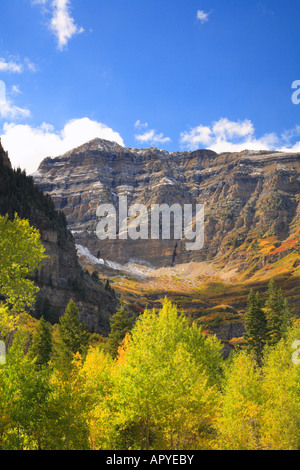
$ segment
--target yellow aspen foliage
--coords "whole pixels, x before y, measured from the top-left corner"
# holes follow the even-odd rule
[[[294,350],[292,346],[294,342],[300,339],[300,327],[290,330],[286,340],[281,340],[275,348],[270,348],[266,356],[264,367],[261,393],[263,399],[261,425],[261,439],[263,448],[273,450],[296,450],[300,448],[300,365],[293,361],[293,354]]]
[[[89,410],[87,416],[87,420],[89,428],[89,433],[90,445],[93,450],[106,449],[111,449],[115,433],[113,422],[113,410],[111,404],[111,399],[113,388],[113,371],[116,364],[113,360],[110,355],[104,353],[101,349],[90,347],[83,367],[80,373],[85,382],[85,391],[89,404]]]
[[[224,450],[256,450],[260,448],[259,432],[260,420],[260,385],[261,379],[260,372],[253,359],[249,357],[246,353],[242,352],[233,357],[225,372],[224,387],[222,395],[220,413],[217,422],[218,437],[217,448]]]
[[[45,258],[45,249],[40,240],[40,234],[38,230],[31,227],[28,220],[20,219],[16,213],[14,220],[9,220],[7,216],[4,217],[0,216],[0,292],[6,299],[7,304],[14,310],[19,312],[23,311],[25,307],[31,307],[35,300],[35,296],[38,290],[34,283],[29,277],[40,265],[41,261]]]
[[[210,359],[215,362],[217,355],[220,362],[220,343],[204,337],[200,329],[190,326],[186,318],[178,312],[176,306],[166,299],[160,311],[146,311],[139,318],[131,333],[129,347],[127,338],[120,351],[118,365],[116,372],[113,398],[114,402],[116,425],[119,431],[119,445],[124,448],[141,449],[178,449],[203,448],[207,443],[206,439],[211,431],[218,397],[218,391],[214,384],[214,375],[220,364],[210,369],[208,365]],[[203,361],[204,356],[208,361]]]

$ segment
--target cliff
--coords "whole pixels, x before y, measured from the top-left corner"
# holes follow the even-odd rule
[[[40,189],[51,196],[56,208],[63,211],[77,244],[87,247],[94,256],[124,264],[135,260],[155,267],[172,266],[183,263],[209,261],[241,271],[246,271],[251,264],[257,268],[279,259],[299,241],[300,154],[290,154],[263,151],[257,152],[248,151],[218,154],[209,150],[200,150],[192,152],[175,152],[171,153],[153,148],[140,150],[124,148],[115,143],[95,139],[90,142],[59,157],[45,159],[33,177]],[[94,235],[97,223],[96,212],[99,203],[118,204],[118,196],[127,195],[128,204],[141,203],[148,208],[153,204],[205,204],[205,235],[203,249],[196,251],[186,251],[186,240],[109,240],[101,241]],[[296,241],[289,245],[291,239]]]
[[[88,274],[84,273],[78,262],[76,249],[73,237],[67,227],[64,214],[55,210],[54,205],[50,197],[43,194],[35,185],[33,179],[20,170],[13,170],[7,155],[0,144],[0,214],[12,217],[16,211],[20,217],[30,220],[31,225],[39,229],[42,241],[46,249],[46,254],[50,256],[44,261],[40,270],[34,274],[34,279],[40,288],[34,315],[38,317],[42,315],[51,322],[56,322],[63,313],[71,297],[77,303],[81,319],[86,325],[89,330],[105,334],[109,329],[109,318],[115,312],[117,301],[113,295],[106,290],[104,284],[94,279]]]
[[[1,143],[1,138],[0,141],[0,165],[7,166],[5,167],[11,168],[11,164],[10,160],[8,156],[8,153],[4,151],[4,150]]]

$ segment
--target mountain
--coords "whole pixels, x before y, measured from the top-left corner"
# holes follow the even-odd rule
[[[34,315],[38,317],[42,315],[49,321],[56,322],[63,313],[71,297],[77,303],[81,319],[86,325],[89,330],[105,334],[109,329],[109,318],[115,312],[117,300],[113,294],[105,288],[105,284],[92,277],[83,271],[78,261],[76,248],[72,234],[67,227],[65,215],[61,211],[56,211],[50,196],[43,194],[34,183],[33,179],[20,170],[13,170],[7,154],[0,143],[0,214],[12,217],[16,211],[21,217],[29,220],[32,226],[38,228],[41,234],[41,238],[49,258],[45,259],[40,270],[34,274],[34,279],[40,288],[35,309]]]
[[[257,270],[283,257],[298,244],[299,234],[300,154],[290,154],[262,151],[258,152],[250,151],[217,154],[209,150],[170,153],[153,148],[140,150],[124,148],[115,143],[95,139],[90,142],[59,157],[45,159],[33,176],[40,189],[51,196],[56,208],[64,212],[77,244],[87,247],[94,256],[122,264],[135,261],[157,268],[192,262],[212,262],[235,273]],[[118,196],[128,197],[128,205],[141,203],[148,207],[154,204],[204,204],[205,216],[204,247],[200,250],[186,250],[186,240],[99,240],[94,233],[97,225],[96,211],[99,203],[111,203],[118,206]]]
[[[197,322],[208,332],[216,333],[225,345],[226,354],[237,344],[242,344],[244,329],[243,317],[247,307],[247,299],[250,288],[260,290],[264,299],[269,280],[273,278],[280,283],[296,316],[300,314],[300,228],[299,223],[300,205],[300,154],[269,151],[248,151],[218,154],[210,150],[171,153],[154,148],[142,149],[123,148],[117,144],[99,139],[95,139],[56,158],[46,158],[33,177],[40,189],[51,196],[56,208],[63,211],[76,242],[82,265],[94,268],[102,279],[109,278],[113,287],[137,314],[146,307],[159,307],[166,295],[192,319]],[[198,250],[186,250],[186,240],[121,240],[99,240],[95,234],[97,223],[96,211],[99,204],[108,203],[118,207],[118,198],[127,195],[128,205],[143,204],[148,208],[154,204],[192,204],[204,204],[204,246]]]
[[[11,163],[8,156],[8,152],[5,152],[3,148],[1,142],[1,138],[0,141],[0,165],[10,168],[11,168]]]

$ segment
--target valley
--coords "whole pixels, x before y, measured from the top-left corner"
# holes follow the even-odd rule
[[[103,283],[108,279],[110,284],[137,316],[146,308],[158,308],[167,295],[191,320],[198,322],[207,333],[216,333],[230,346],[242,343],[243,321],[250,289],[259,290],[263,295],[271,278],[278,282],[287,296],[294,315],[298,317],[300,310],[300,233],[299,220],[300,198],[300,155],[263,151],[248,151],[218,154],[209,150],[170,153],[156,149],[126,149],[117,144],[99,139],[95,139],[59,157],[45,159],[33,176],[38,187],[53,199],[56,209],[63,211],[74,237],[81,266],[91,272],[96,271]],[[96,212],[99,204],[116,204],[121,196],[126,196],[129,204],[143,204],[148,208],[153,204],[205,204],[204,247],[197,251],[186,251],[185,246],[186,240],[129,240],[99,240],[95,234],[97,222]]]

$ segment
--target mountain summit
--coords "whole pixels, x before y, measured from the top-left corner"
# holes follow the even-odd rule
[[[37,317],[44,316],[46,320],[56,323],[64,312],[71,298],[77,303],[81,319],[91,331],[105,333],[109,331],[109,318],[115,311],[117,304],[116,298],[99,283],[82,270],[79,264],[74,240],[67,226],[64,214],[60,211],[56,211],[50,197],[44,194],[37,188],[32,179],[19,169],[13,171],[7,154],[0,143],[0,215],[7,215],[12,219],[17,212],[21,218],[28,219],[31,225],[39,230],[41,235],[41,240],[48,256],[43,262],[41,268],[34,273],[34,281],[40,287],[34,312]]]
[[[189,152],[169,152],[155,148],[143,149],[124,148],[117,144],[99,139],[95,139],[59,157],[44,159],[33,178],[43,191],[51,195],[57,209],[63,210],[77,243],[88,248],[94,256],[121,263],[137,260],[156,267],[171,266],[192,261],[212,261],[239,271],[255,265],[257,269],[277,260],[293,248],[299,237],[300,181],[300,154],[285,153],[270,151],[248,151],[218,154],[206,149]],[[110,240],[100,241],[95,235],[97,206],[102,203],[118,204],[118,196],[127,195],[129,205],[141,203],[148,207],[152,204],[205,204],[205,236],[203,249],[196,251],[185,250],[186,240]]]

